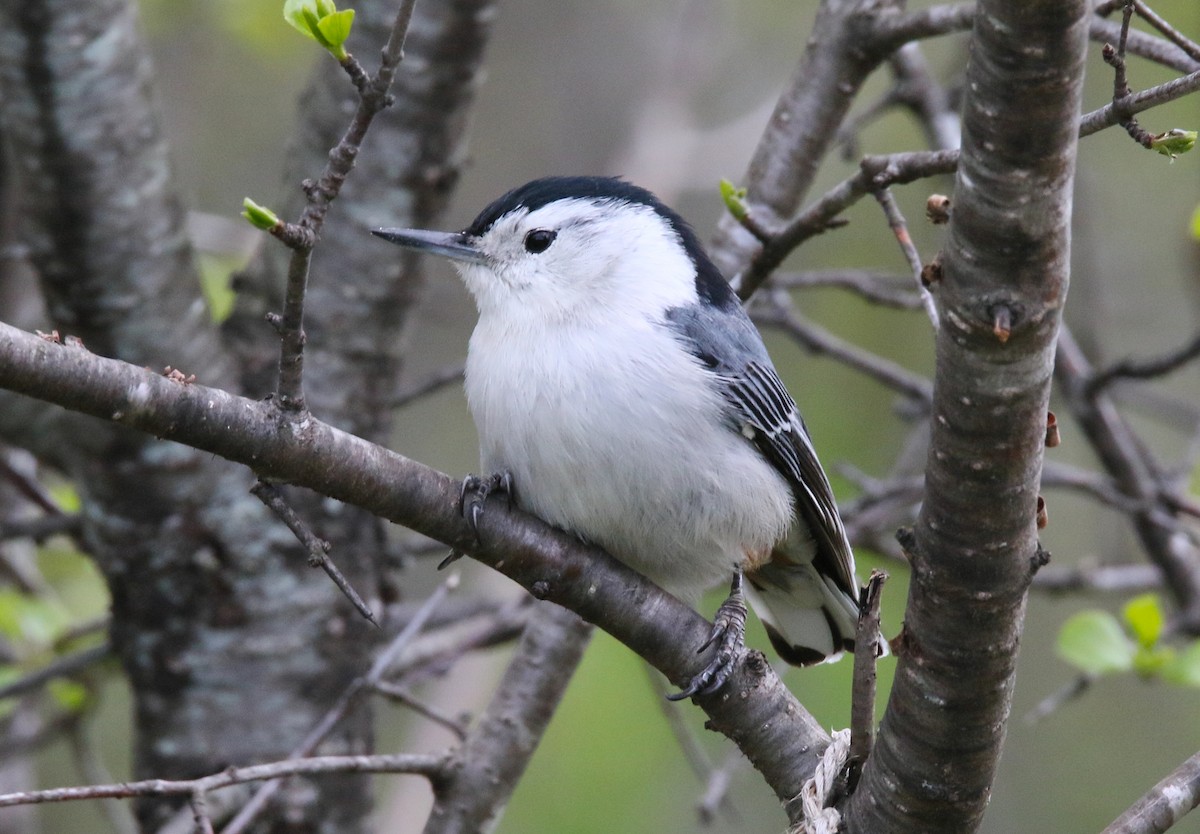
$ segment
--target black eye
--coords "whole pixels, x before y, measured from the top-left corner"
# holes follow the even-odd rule
[[[524,239],[524,246],[527,252],[535,254],[544,252],[552,243],[555,239],[557,234],[555,231],[547,229],[536,229],[527,233]]]

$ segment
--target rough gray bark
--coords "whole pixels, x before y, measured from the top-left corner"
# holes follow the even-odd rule
[[[988,800],[1005,733],[1027,589],[1039,555],[1035,519],[1055,345],[1068,283],[1071,200],[1089,6],[1085,0],[982,0],[977,11],[964,107],[964,133],[949,240],[943,255],[944,276],[935,289],[942,326],[936,339],[937,370],[925,499],[914,535],[905,542],[912,564],[912,579],[895,680],[876,748],[848,809],[850,831],[968,832],[977,829]]]

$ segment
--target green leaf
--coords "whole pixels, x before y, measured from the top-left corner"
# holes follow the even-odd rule
[[[1194,211],[1191,218],[1190,227],[1191,235],[1195,240],[1200,241],[1200,205],[1198,205]],[[1200,467],[1198,467],[1197,472],[1193,474],[1200,478]]]
[[[1200,689],[1200,640],[1194,642],[1184,651],[1176,654],[1171,660],[1164,665],[1161,671],[1161,676],[1166,682]]]
[[[1137,647],[1126,635],[1117,619],[1105,611],[1089,610],[1075,614],[1064,623],[1058,635],[1057,650],[1063,659],[1085,672],[1096,675],[1132,670]]]
[[[1145,648],[1153,647],[1161,638],[1165,624],[1165,617],[1158,596],[1152,592],[1138,596],[1128,601],[1123,609],[1123,617],[1130,630],[1140,645]]]
[[[1173,160],[1180,154],[1190,151],[1194,146],[1197,140],[1197,131],[1190,131],[1176,128],[1151,137],[1151,149],[1169,157]]]
[[[242,216],[255,227],[262,230],[269,231],[279,224],[279,219],[273,211],[256,203],[250,197],[245,197],[243,201],[243,209]]]
[[[328,15],[320,19],[319,26],[321,32],[331,46],[331,50],[339,60],[345,60],[345,50],[342,48],[350,33],[355,13],[353,9],[348,9]]]
[[[730,180],[722,178],[719,183],[719,188],[722,199],[727,209],[733,217],[740,222],[745,220],[749,212],[748,207],[744,200],[748,189],[736,187]]]
[[[311,7],[313,0],[285,0],[283,11],[284,19],[299,32],[316,41],[316,37],[311,31],[305,18],[304,12],[306,7]]]
[[[354,11],[350,9],[339,12],[332,0],[285,0],[283,14],[289,24],[306,36],[316,41],[335,56],[340,61],[345,61],[348,56],[343,46],[349,35],[354,17]]]

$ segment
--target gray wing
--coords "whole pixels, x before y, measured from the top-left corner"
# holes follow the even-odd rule
[[[756,328],[741,308],[707,309],[698,305],[669,309],[666,320],[692,353],[712,371],[724,397],[730,403],[733,428],[749,438],[762,454],[786,478],[792,488],[799,516],[809,525],[816,547],[813,563],[818,572],[832,579],[853,601],[858,599],[857,581],[854,576],[853,557],[827,476],[823,471],[797,407],[774,368]]]

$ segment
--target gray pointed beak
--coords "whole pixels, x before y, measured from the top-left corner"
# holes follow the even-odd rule
[[[372,230],[371,234],[393,243],[420,251],[440,255],[457,261],[469,263],[484,263],[487,259],[471,242],[467,235],[462,232],[451,233],[412,229],[383,228]]]

